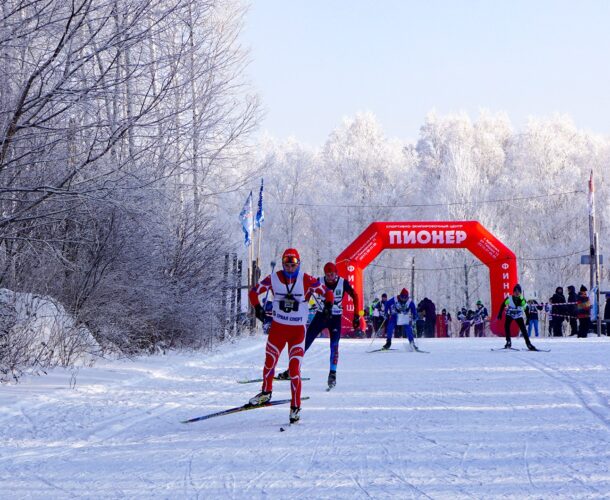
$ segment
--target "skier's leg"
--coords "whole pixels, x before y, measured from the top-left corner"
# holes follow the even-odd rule
[[[525,342],[528,348],[532,350],[533,346],[530,341],[528,333],[526,329],[524,319],[522,318],[516,318],[515,321],[517,324],[525,340]]]
[[[339,343],[341,332],[341,325],[342,315],[333,315],[329,323],[330,351],[330,371],[336,371],[338,362],[339,354]]]
[[[507,315],[505,321],[504,330],[505,328],[505,333],[506,343],[505,347],[509,347],[512,345],[511,341],[511,337],[510,326],[513,320],[513,318]]]
[[[391,342],[396,324],[396,318],[393,316],[391,316],[386,323],[386,338],[387,342],[391,343]]]
[[[321,312],[317,312],[311,322],[307,329],[306,333],[305,344],[305,353],[314,341],[319,335],[322,330],[327,327],[326,322],[322,313]]]
[[[305,326],[288,326],[289,330],[288,338],[289,360],[289,370],[291,382],[291,407],[300,407],[301,399],[301,365],[304,354]]]
[[[412,325],[409,324],[404,326],[405,332],[406,330],[406,335],[408,338],[409,343],[412,344],[414,343],[414,339]]]
[[[266,347],[265,360],[263,371],[263,378],[262,391],[267,392],[271,392],[275,370],[280,355],[286,343],[286,328],[291,328],[284,325],[274,322],[271,325],[267,339]]]

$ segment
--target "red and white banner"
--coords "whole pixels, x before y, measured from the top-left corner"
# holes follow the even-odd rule
[[[490,314],[494,319],[502,302],[512,291],[513,286],[517,283],[517,262],[515,254],[477,221],[430,221],[426,222],[374,222],[351,243],[336,259],[338,274],[346,278],[355,290],[361,303],[354,305],[349,297],[345,297],[344,309],[348,312],[363,310],[363,270],[385,249],[466,248],[476,257],[489,268],[490,276],[491,302]],[[499,336],[504,336],[503,325],[493,320],[490,325],[492,332]],[[342,331],[350,331],[352,324],[344,317]]]

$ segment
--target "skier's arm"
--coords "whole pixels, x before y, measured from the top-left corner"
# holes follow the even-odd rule
[[[416,307],[415,306],[413,302],[412,300],[409,306],[411,311],[413,321],[417,321],[419,318]]]
[[[334,301],[334,295],[333,291],[325,286],[319,279],[309,275],[305,273],[304,278],[304,282],[305,296],[308,301],[312,294],[317,294],[324,297],[325,306],[330,304],[331,308]]]
[[[248,296],[250,303],[255,310],[255,314],[256,318],[263,322],[265,318],[265,313],[263,308],[260,304],[259,295],[266,292],[270,289],[272,292],[271,280],[271,276],[267,275],[263,280],[258,283],[249,291]]]
[[[506,300],[502,302],[500,309],[497,316],[497,319],[500,320],[502,316],[502,313],[506,306]]]
[[[344,294],[346,293],[352,298],[354,305],[353,327],[357,329],[360,327],[360,319],[361,315],[357,309],[358,301],[358,295],[346,279],[344,282]]]
[[[271,276],[269,275],[262,280],[251,288],[248,294],[248,297],[251,305],[256,308],[258,304],[260,307],[259,295],[266,292],[268,290],[272,291],[271,280]]]

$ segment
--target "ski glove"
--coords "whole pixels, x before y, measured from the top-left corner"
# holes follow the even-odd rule
[[[323,312],[323,316],[325,320],[330,320],[332,315],[332,305],[334,305],[330,302],[325,302]]]
[[[263,307],[259,304],[255,306],[255,314],[256,318],[263,322],[265,321],[265,317],[266,317]]]
[[[356,331],[357,330],[360,328],[360,320],[359,316],[355,315],[353,319],[353,327]]]

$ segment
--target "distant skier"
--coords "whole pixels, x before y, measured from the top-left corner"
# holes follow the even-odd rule
[[[271,401],[273,379],[277,362],[284,347],[288,344],[289,354],[289,370],[291,382],[291,399],[290,422],[295,423],[300,419],[301,379],[300,371],[304,350],[305,325],[307,320],[309,299],[314,292],[324,296],[326,313],[330,314],[334,297],[332,291],[325,288],[318,279],[300,271],[300,257],[297,249],[289,248],[283,253],[282,260],[283,269],[266,277],[249,291],[249,301],[255,309],[256,317],[264,323],[265,313],[259,301],[259,295],[270,289],[273,294],[272,322],[267,340],[261,392],[249,400],[250,404],[257,405]]]
[[[324,277],[319,279],[325,287],[333,291],[334,298],[334,302],[332,306],[332,313],[329,317],[320,303],[312,321],[309,325],[306,332],[305,349],[305,353],[314,341],[325,328],[328,328],[330,336],[330,369],[327,382],[330,389],[336,385],[336,375],[339,353],[339,342],[341,335],[341,326],[343,311],[343,298],[346,293],[351,297],[355,305],[357,302],[357,295],[352,287],[345,279],[338,276],[336,265],[332,262],[327,262],[324,267]],[[359,315],[355,313],[352,321],[354,329],[359,329]],[[289,376],[288,369],[277,376],[281,379],[288,379]]]
[[[487,309],[483,304],[481,300],[476,301],[476,308],[477,308],[474,312],[473,322],[474,324],[474,337],[484,337],[484,328],[485,322],[488,317],[488,313]]]
[[[505,349],[509,349],[512,348],[510,327],[512,322],[515,321],[519,328],[523,336],[528,349],[533,351],[537,350],[530,341],[524,322],[526,302],[522,295],[522,289],[520,285],[516,284],[513,289],[513,294],[505,299],[501,306],[497,316],[497,320],[501,320],[502,314],[506,307],[505,332],[506,342]]]
[[[398,296],[392,297],[387,303],[387,307],[390,314],[386,331],[386,344],[381,348],[385,350],[390,349],[393,333],[396,328],[400,328],[407,336],[412,349],[418,349],[414,342],[413,333],[413,324],[418,318],[416,307],[413,301],[410,299],[408,290],[404,287]]]
[[[389,316],[389,311],[387,307],[388,298],[386,293],[382,293],[381,298],[374,307],[377,312],[377,316],[373,318],[374,324],[374,334],[376,338],[383,326],[387,331],[387,323]]]

